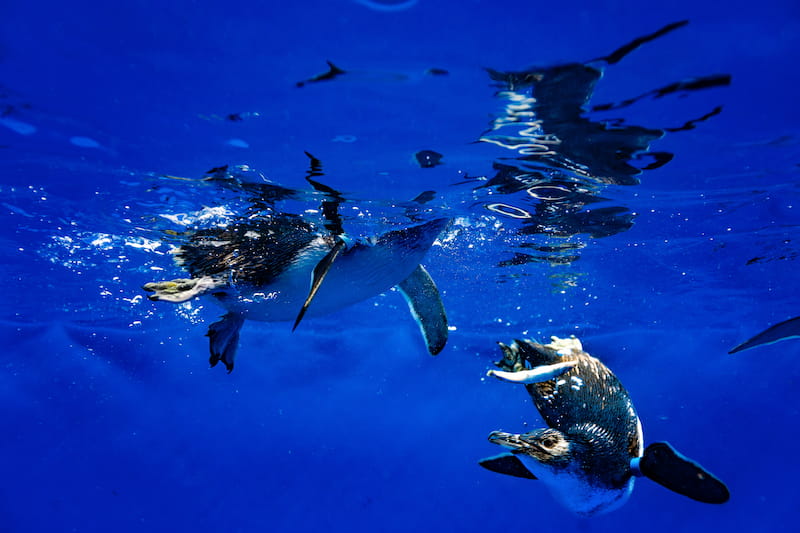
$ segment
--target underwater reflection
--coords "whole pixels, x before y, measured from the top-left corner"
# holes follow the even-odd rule
[[[561,239],[581,235],[602,238],[628,230],[633,224],[634,214],[625,206],[595,206],[600,202],[609,202],[599,194],[609,185],[637,185],[643,171],[659,168],[673,159],[673,153],[651,150],[651,144],[669,132],[688,130],[721,112],[718,107],[677,127],[659,128],[628,124],[622,119],[595,118],[595,113],[628,107],[643,99],[657,99],[667,95],[730,85],[730,75],[720,74],[681,80],[621,102],[589,105],[598,82],[607,68],[644,44],[685,25],[688,21],[680,21],[632,41],[606,56],[583,63],[572,63],[507,72],[485,69],[499,90],[495,95],[505,103],[501,114],[495,118],[478,140],[508,149],[514,155],[493,161],[495,174],[480,186],[510,196],[509,200],[486,203],[486,209],[521,223],[519,234]],[[559,253],[553,257],[553,263],[563,264],[566,258],[578,258],[573,252],[565,256]],[[526,254],[518,253],[508,264],[519,264],[525,261]],[[531,256],[531,261],[541,261],[541,255]]]

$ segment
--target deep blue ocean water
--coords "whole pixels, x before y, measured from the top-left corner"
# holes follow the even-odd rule
[[[797,531],[800,340],[789,340],[728,356],[728,349],[772,324],[799,315],[800,112],[797,105],[800,7],[791,1],[642,3],[629,0],[557,4],[473,0],[250,2],[18,2],[5,6],[0,24],[0,267],[5,286],[0,327],[5,348],[0,380],[2,406],[0,532],[213,531],[617,531],[631,527],[657,531]],[[290,323],[245,323],[234,373],[208,367],[207,327],[222,311],[202,298],[177,307],[146,300],[143,283],[184,276],[167,252],[186,230],[222,226],[253,205],[242,184],[271,182],[308,192],[306,150],[322,161],[324,182],[348,198],[339,208],[347,231],[364,236],[407,224],[407,202],[424,191],[435,191],[420,216],[453,218],[424,261],[439,287],[451,327],[448,345],[436,358],[428,355],[400,294],[392,291],[323,317],[306,319],[294,333]],[[732,500],[720,506],[699,504],[642,479],[625,507],[606,515],[581,520],[560,507],[541,483],[488,473],[476,461],[501,451],[485,438],[494,429],[521,432],[543,425],[523,389],[484,377],[500,354],[495,342],[573,334],[613,369],[632,395],[648,441],[667,440],[728,483]],[[319,195],[306,193],[280,207],[319,223]],[[613,57],[620,47],[684,19],[689,23]],[[584,72],[603,75],[583,94],[568,75]],[[570,78],[546,90],[529,86],[540,73]],[[441,164],[424,169],[414,157],[422,149],[442,154]],[[202,181],[225,164],[231,187]],[[328,71],[328,59],[347,73],[298,85]],[[530,73],[526,81],[488,71]]]

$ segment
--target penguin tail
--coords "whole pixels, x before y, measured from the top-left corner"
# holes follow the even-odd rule
[[[719,504],[727,502],[730,497],[728,488],[721,480],[697,463],[679,453],[668,442],[657,442],[648,445],[642,457],[631,460],[631,469],[635,475],[646,477],[675,492],[700,502],[706,503]]]

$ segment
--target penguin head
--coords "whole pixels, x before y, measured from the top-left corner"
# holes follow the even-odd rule
[[[579,452],[580,444],[576,443],[561,431],[551,428],[544,428],[521,434],[514,434],[496,431],[489,436],[490,441],[510,449],[514,455],[516,455],[527,465],[541,466],[549,470],[562,470],[568,468],[574,461]],[[534,469],[530,470],[535,474]]]
[[[507,472],[517,476],[539,479],[566,508],[581,516],[591,516],[615,509],[627,500],[633,488],[633,478],[628,464],[623,465],[607,461],[608,457],[603,451],[593,448],[579,432],[562,432],[553,428],[544,428],[521,434],[494,432],[488,437],[490,441],[510,449],[512,455],[520,461],[509,463],[517,471]],[[520,467],[528,471],[527,475],[520,475]],[[503,466],[509,467],[507,458]]]
[[[437,237],[450,223],[450,219],[442,218],[438,218],[425,223],[387,232],[368,240],[368,243],[373,246],[381,247],[398,250],[408,254],[422,252],[426,252],[430,248]]]

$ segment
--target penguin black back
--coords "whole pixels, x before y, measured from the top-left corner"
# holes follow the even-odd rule
[[[200,230],[191,236],[189,243],[183,245],[175,252],[176,262],[187,269],[192,277],[199,278],[204,276],[229,278],[235,282],[243,282],[256,286],[268,284],[291,264],[298,252],[308,246],[318,235],[315,226],[297,217],[283,215],[252,222],[241,222],[225,228],[213,228]]]
[[[500,345],[505,355],[504,364],[516,359],[516,370],[523,366],[532,368],[570,361],[578,361],[576,365],[556,378],[524,385],[534,404],[548,426],[560,431],[572,441],[577,449],[588,450],[576,455],[582,469],[611,487],[622,487],[630,477],[629,460],[642,454],[643,445],[639,420],[628,392],[614,374],[599,360],[585,352],[577,339],[554,339],[553,343],[544,345],[529,341],[516,340],[511,346]]]

